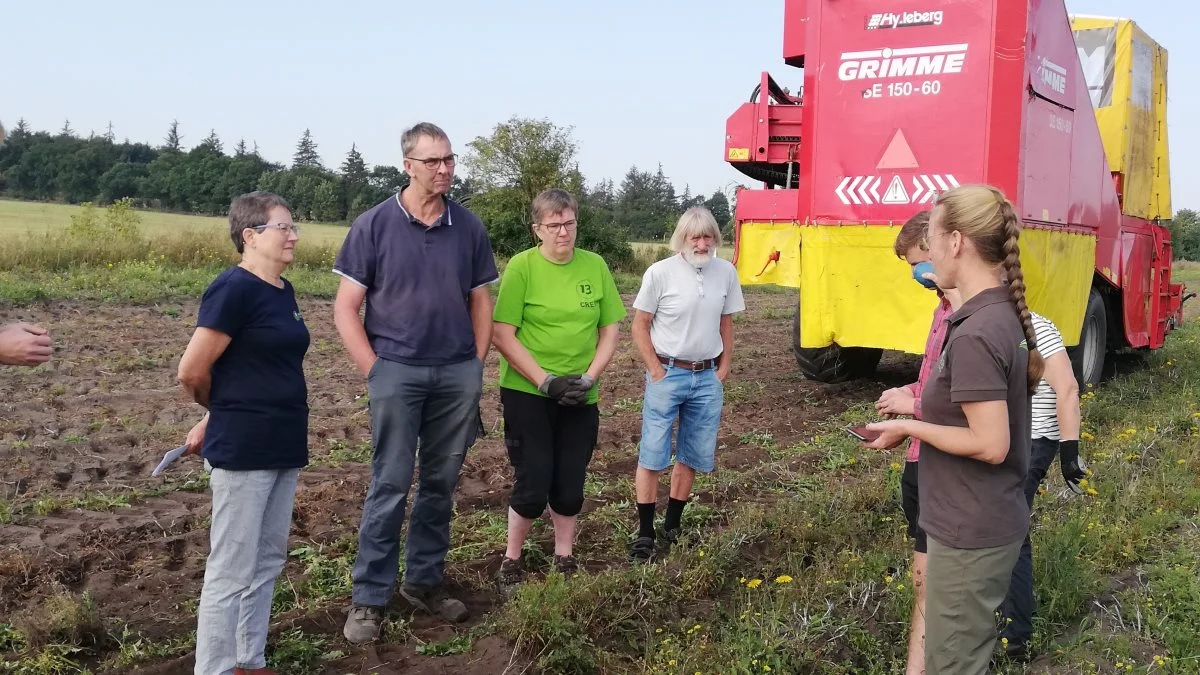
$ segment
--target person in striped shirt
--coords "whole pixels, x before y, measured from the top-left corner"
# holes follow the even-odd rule
[[[939,359],[949,326],[948,318],[960,303],[957,290],[943,290],[938,288],[933,277],[926,237],[930,211],[926,210],[913,215],[902,227],[894,243],[894,253],[909,264],[915,281],[938,294],[939,302],[934,312],[917,381],[903,387],[885,390],[875,404],[877,411],[888,418],[904,415],[921,420],[921,398],[925,383]],[[927,537],[918,524],[919,508],[917,471],[920,446],[918,438],[911,438],[901,481],[901,501],[910,537],[914,539],[913,574],[914,603],[910,629],[907,669],[908,675],[919,675],[924,672],[924,641],[925,575],[927,552]]]
[[[1079,388],[1059,330],[1050,320],[1032,311],[1032,318],[1037,348],[1044,358],[1045,370],[1032,399],[1032,440],[1029,470],[1025,481],[1025,494],[1031,509],[1040,485],[1057,453],[1065,482],[1075,493],[1084,493],[1080,483],[1088,474],[1086,467],[1078,452],[1081,423]],[[1013,661],[1026,661],[1032,658],[1031,641],[1033,630],[1034,599],[1031,542],[1027,534],[1014,569],[1008,593],[999,610],[1006,623],[1002,631],[1001,650]]]

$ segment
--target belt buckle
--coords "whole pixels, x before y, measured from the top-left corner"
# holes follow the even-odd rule
[[[705,370],[708,364],[704,361],[700,361],[698,362],[693,362],[691,367],[692,372],[699,372]]]

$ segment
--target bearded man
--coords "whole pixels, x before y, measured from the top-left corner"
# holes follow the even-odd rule
[[[735,266],[717,256],[722,233],[709,210],[694,206],[681,215],[669,244],[677,254],[648,267],[634,303],[633,340],[647,368],[638,466],[635,479],[639,532],[628,552],[634,563],[645,562],[657,555],[654,524],[659,476],[672,462],[672,428],[679,419],[669,497],[661,535],[668,546],[679,538],[683,509],[690,496],[696,472],[712,472],[724,396],[724,385],[732,366],[733,332],[732,314],[746,309]]]

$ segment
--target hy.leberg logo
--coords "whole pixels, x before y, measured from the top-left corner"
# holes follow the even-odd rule
[[[962,73],[968,47],[966,43],[894,49],[887,48],[854,52],[845,52],[840,55],[841,62],[838,69],[838,78],[843,81],[900,78]]]
[[[878,13],[870,15],[866,22],[866,29],[870,30],[892,28],[900,28],[918,26],[934,25],[938,26],[942,25],[944,17],[943,11],[922,11],[890,13]]]

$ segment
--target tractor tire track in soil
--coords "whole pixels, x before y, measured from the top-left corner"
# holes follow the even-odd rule
[[[193,630],[208,544],[210,501],[199,459],[186,457],[157,479],[149,475],[165,451],[179,444],[202,412],[177,388],[174,371],[193,327],[196,303],[89,307],[67,304],[18,310],[8,318],[34,321],[48,327],[56,343],[55,360],[39,369],[6,369],[0,383],[0,498],[11,514],[0,523],[0,616],[11,617],[37,611],[49,594],[89,592],[110,631],[122,624],[148,640],[185,636]],[[765,434],[783,448],[810,436],[810,426],[916,377],[917,357],[887,354],[874,380],[825,386],[799,377],[791,352],[789,312],[796,306],[793,293],[749,293],[748,310],[735,324],[736,367],[726,388],[727,402],[719,437],[718,470],[749,470],[772,459],[760,443],[742,442]],[[326,301],[301,300],[313,341],[306,363],[311,408],[310,433],[311,465],[301,474],[289,547],[326,547],[353,542],[369,479],[369,423],[365,402],[366,387],[342,349],[332,323],[332,304]],[[302,604],[274,615],[272,634],[295,627],[325,636],[349,656],[329,665],[328,672],[499,673],[513,663],[512,646],[496,635],[479,640],[464,654],[436,658],[418,655],[413,644],[382,644],[353,649],[340,637],[345,606],[308,607]],[[601,383],[601,430],[590,473],[608,479],[633,478],[644,375],[625,320],[619,350]],[[501,437],[495,349],[486,362],[483,416],[489,433],[468,454],[456,495],[457,521],[483,510],[503,516],[512,475]],[[449,562],[447,573],[471,609],[473,626],[500,601],[489,585],[503,552],[495,549],[468,561]],[[425,643],[453,638],[456,629],[415,614],[406,629]],[[144,673],[190,673],[191,655],[142,666]],[[302,560],[291,559],[284,574],[293,586],[307,574]],[[589,498],[580,526],[581,539],[597,531],[585,514],[603,503]]]

